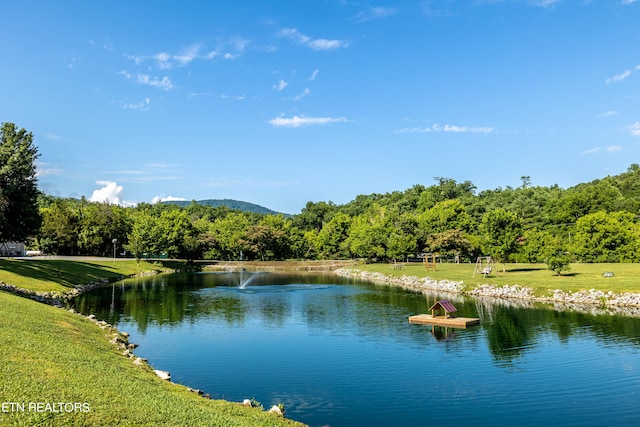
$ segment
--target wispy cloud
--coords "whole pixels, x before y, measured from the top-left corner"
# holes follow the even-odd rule
[[[289,83],[286,81],[281,79],[278,83],[273,85],[273,88],[277,90],[277,91],[281,91],[287,87]]]
[[[133,61],[136,66],[140,66],[147,61],[151,61],[155,62],[155,68],[163,70],[169,70],[178,67],[184,67],[196,60],[202,60],[209,61],[219,57],[226,59],[234,59],[242,55],[251,41],[240,38],[233,38],[219,45],[219,49],[202,52],[203,48],[201,44],[196,43],[185,47],[178,53],[171,53],[164,51],[151,55],[136,55],[126,54],[124,55],[128,60]]]
[[[369,8],[361,12],[356,15],[356,20],[359,22],[364,22],[388,17],[394,15],[398,13],[398,9],[394,8],[384,7],[369,7]]]
[[[58,168],[49,166],[49,164],[45,162],[36,161],[36,175],[39,179],[40,178],[51,175],[59,175],[62,171]]]
[[[608,84],[622,81],[631,75],[631,70],[628,70],[628,69],[623,72],[622,73],[606,79],[605,82]]]
[[[166,91],[172,89],[174,87],[170,79],[166,76],[162,77],[162,78],[151,76],[144,74],[138,74],[136,80],[137,83],[151,86],[160,88]]]
[[[312,74],[309,78],[308,80],[310,81],[314,81],[316,78],[319,72],[319,70],[317,69],[315,69]]]
[[[174,87],[170,79],[166,76],[161,78],[140,73],[134,74],[128,72],[124,70],[117,73],[122,75],[129,80],[132,80],[139,84],[142,84],[160,88],[160,89],[167,90],[173,89]]]
[[[151,201],[152,204],[156,204],[161,202],[172,201],[186,201],[187,199],[179,197],[162,195],[160,196],[155,196]]]
[[[618,114],[618,112],[616,111],[611,111],[611,110],[604,113],[602,113],[597,116],[598,118],[602,118],[614,116]]]
[[[199,44],[195,44],[185,48],[178,54],[174,55],[164,52],[153,55],[153,59],[157,62],[157,66],[161,69],[170,69],[176,66],[183,67],[187,65],[197,58],[210,58],[211,52],[203,56],[198,55],[201,48]]]
[[[558,3],[562,0],[534,0],[530,2],[532,5],[546,8],[551,7],[557,3]]]
[[[608,153],[611,153],[620,151],[624,148],[623,147],[619,145],[611,145],[613,146],[608,146],[603,149]],[[596,148],[589,149],[582,152],[582,155],[592,155],[600,152],[602,148],[598,147],[594,147]]]
[[[635,136],[639,136],[640,138],[640,121],[638,121],[632,124],[627,127],[630,133]]]
[[[452,125],[447,124],[443,126],[438,124],[434,124],[433,126],[427,127],[405,128],[398,131],[400,133],[424,133],[441,132],[464,133],[486,134],[491,133],[495,131],[495,129],[491,127],[480,127],[474,126],[470,127],[466,126]]]
[[[311,92],[309,88],[305,88],[301,93],[292,98],[293,101],[299,101],[305,97],[311,94]]]
[[[335,39],[331,40],[322,38],[312,38],[300,32],[297,29],[289,28],[280,31],[280,36],[288,38],[301,45],[317,50],[331,50],[348,46],[348,43],[344,41]]]
[[[46,138],[55,141],[62,141],[63,139],[62,137],[56,134],[50,133],[45,133],[44,136]]]
[[[294,115],[293,117],[287,118],[281,116],[270,120],[269,123],[275,127],[290,127],[294,128],[304,126],[319,125],[342,122],[347,122],[348,120],[343,117],[314,117],[300,116]]]
[[[232,99],[240,101],[246,99],[246,95],[230,95],[222,94],[219,96],[223,99]]]
[[[622,0],[621,3],[621,4],[626,5],[635,3],[639,0]]]
[[[140,103],[135,103],[127,104],[123,105],[123,108],[128,109],[143,111],[147,111],[149,110],[150,100],[149,98],[145,98],[145,99],[139,102]]]

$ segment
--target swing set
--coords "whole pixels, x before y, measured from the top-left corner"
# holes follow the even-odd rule
[[[483,257],[478,257],[474,268],[473,277],[475,278],[476,273],[482,274],[485,279],[492,271],[495,266],[494,262],[491,256],[485,256]]]

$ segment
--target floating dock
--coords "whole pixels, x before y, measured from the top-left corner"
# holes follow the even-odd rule
[[[479,318],[454,317],[438,316],[434,316],[430,314],[419,314],[408,317],[409,323],[416,324],[426,324],[431,325],[466,329],[467,327],[477,325],[481,322]]]

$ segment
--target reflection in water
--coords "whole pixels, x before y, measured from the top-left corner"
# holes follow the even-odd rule
[[[172,373],[172,378],[220,398],[235,400],[254,397],[266,404],[285,403],[289,417],[314,425],[390,425],[400,420],[409,425],[422,425],[426,419],[458,424],[490,425],[498,420],[504,424],[549,425],[560,419],[567,425],[629,424],[636,415],[634,396],[640,395],[640,319],[620,316],[600,316],[579,312],[554,310],[537,303],[524,308],[511,303],[439,293],[417,294],[395,288],[362,283],[329,275],[286,275],[267,273],[254,276],[250,287],[238,288],[237,277],[229,273],[179,274],[127,280],[77,298],[76,309],[127,329],[133,342],[141,344],[136,353]],[[407,316],[425,312],[438,299],[453,300],[460,317],[481,317],[480,327],[457,329],[408,324]],[[603,423],[585,415],[594,407],[605,407],[614,415]],[[456,409],[442,416],[437,409],[447,406]]]

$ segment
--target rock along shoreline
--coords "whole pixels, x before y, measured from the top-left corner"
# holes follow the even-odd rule
[[[362,280],[377,284],[393,286],[416,292],[429,293],[434,293],[438,292],[471,297],[484,300],[488,298],[501,302],[508,302],[512,305],[527,307],[535,303],[542,303],[551,304],[556,311],[573,310],[597,314],[617,314],[636,317],[640,317],[640,293],[623,293],[619,294],[591,289],[571,293],[556,289],[551,296],[543,297],[535,296],[532,288],[519,285],[507,285],[501,286],[489,284],[482,284],[471,290],[464,290],[463,282],[444,280],[435,280],[428,277],[422,278],[414,276],[391,276],[381,273],[364,271],[352,268],[341,268],[333,271],[338,276]]]

